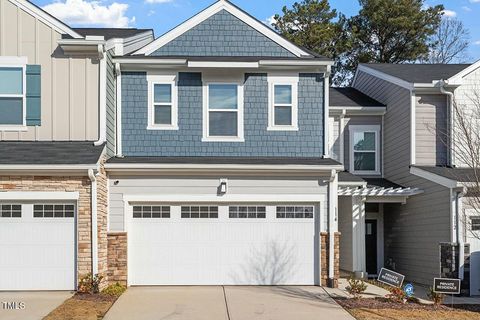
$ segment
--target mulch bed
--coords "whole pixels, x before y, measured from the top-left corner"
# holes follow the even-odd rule
[[[102,319],[117,299],[117,297],[101,294],[83,294],[77,293],[71,298],[67,300],[43,319],[44,320],[95,320]]]
[[[336,301],[338,303],[343,307],[347,309],[358,309],[362,308],[369,309],[388,309],[401,310],[407,308],[411,310],[413,309],[422,310],[440,310],[442,309],[447,310],[452,309],[444,305],[440,306],[426,305],[420,304],[413,302],[408,302],[404,304],[392,302],[385,298],[358,299],[337,298]]]

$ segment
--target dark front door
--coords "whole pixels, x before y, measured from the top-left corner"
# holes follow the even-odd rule
[[[377,274],[377,220],[365,220],[365,234],[366,256],[366,270],[369,275],[373,275]]]

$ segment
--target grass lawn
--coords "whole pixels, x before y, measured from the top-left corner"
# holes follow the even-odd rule
[[[44,320],[95,320],[102,319],[118,297],[102,294],[81,294],[77,293],[71,298],[67,300],[43,319]]]
[[[336,301],[358,320],[410,320],[414,319],[437,320],[469,320],[480,319],[480,305],[458,305],[453,308],[444,305],[437,307],[430,305],[423,305],[415,303],[400,304],[390,302],[385,299],[336,299]]]

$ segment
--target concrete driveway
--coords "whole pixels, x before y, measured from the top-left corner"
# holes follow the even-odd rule
[[[230,287],[214,286],[212,287],[132,287],[118,300],[106,315],[105,320],[120,320],[125,319],[148,320],[248,320],[255,319],[264,320],[316,320],[321,319],[350,320],[354,319],[342,308],[334,302],[321,287]]]
[[[71,292],[65,292],[0,292],[0,319],[5,320],[38,320],[43,318],[74,294]]]

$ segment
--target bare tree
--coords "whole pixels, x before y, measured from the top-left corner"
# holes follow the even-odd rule
[[[470,38],[469,30],[465,28],[464,24],[458,19],[444,17],[441,22],[435,34],[431,38],[431,49],[428,58],[421,62],[428,63],[442,64],[455,63],[462,63],[468,60],[468,56],[467,53],[469,45],[469,36]]]

